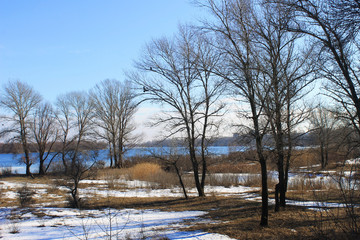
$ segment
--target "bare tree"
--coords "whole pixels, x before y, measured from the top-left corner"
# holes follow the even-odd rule
[[[64,179],[58,183],[66,187],[70,190],[71,200],[71,207],[81,208],[83,202],[79,195],[79,187],[80,181],[93,176],[96,169],[96,165],[97,161],[98,153],[97,151],[79,151],[75,160],[72,167],[66,175]]]
[[[70,132],[71,132],[73,127],[71,114],[70,110],[70,106],[67,101],[68,101],[67,96],[65,95],[61,95],[57,97],[56,104],[55,118],[58,125],[60,127],[59,132],[59,140],[61,143],[61,147],[60,151],[59,151],[64,168],[64,173],[68,172],[68,168],[67,153],[69,150],[72,143],[72,142],[76,139],[71,137]]]
[[[319,146],[320,152],[320,161],[322,169],[323,169],[328,165],[328,161],[331,141],[334,136],[335,129],[339,121],[334,111],[330,111],[320,104],[320,105],[313,110],[310,116],[310,122],[312,126],[312,130],[315,132]]]
[[[168,133],[166,137],[170,137],[178,134],[182,134],[186,140],[190,158],[194,174],[195,183],[199,196],[205,196],[204,190],[207,166],[206,156],[207,146],[210,135],[218,126],[215,119],[221,115],[225,105],[218,101],[223,90],[223,86],[218,78],[214,78],[212,72],[219,60],[219,56],[214,52],[214,48],[208,44],[207,38],[188,27],[181,27],[178,35],[173,39],[164,38],[155,40],[147,46],[144,56],[136,64],[137,69],[149,75],[133,74],[131,77],[141,89],[145,100],[162,104],[164,109],[163,116],[157,119],[156,125],[166,124]]]
[[[135,127],[132,123],[133,118],[139,104],[135,100],[135,95],[132,91],[130,82],[126,82],[122,83],[116,80],[111,80],[107,79],[96,85],[91,93],[91,97],[94,103],[95,113],[95,123],[99,130],[96,130],[96,134],[107,141],[109,145],[110,157],[111,160],[110,167],[115,167],[119,168],[123,167],[123,155],[127,149],[133,145],[137,138],[133,134]]]
[[[52,152],[53,147],[57,140],[58,132],[57,126],[56,126],[54,117],[52,107],[48,102],[44,104],[40,105],[36,108],[33,120],[31,124],[31,128],[34,140],[36,142],[39,160],[39,175],[44,175],[49,168],[51,163],[57,154]],[[44,164],[46,160],[50,159],[46,167]]]
[[[59,139],[61,139],[62,147],[60,153],[65,169],[65,179],[61,184],[69,188],[71,194],[73,207],[81,208],[81,203],[78,191],[80,181],[92,175],[97,162],[98,152],[94,150],[94,146],[91,142],[87,141],[92,132],[94,113],[94,103],[87,92],[71,92],[64,95],[59,96],[56,103],[57,109],[55,116],[60,128]]]
[[[251,126],[247,126],[249,131],[255,140],[257,156],[261,166],[262,186],[262,211],[260,224],[264,226],[268,225],[268,193],[266,156],[264,152],[263,138],[267,131],[268,126],[268,122],[264,116],[263,108],[264,102],[259,96],[268,92],[268,89],[260,89],[260,73],[256,58],[257,49],[253,41],[255,32],[253,28],[256,24],[255,17],[254,4],[252,1],[240,0],[229,1],[225,0],[219,1],[209,0],[204,4],[198,0],[198,4],[208,9],[216,19],[215,23],[204,22],[204,28],[215,33],[219,42],[217,45],[222,56],[222,64],[215,69],[217,74],[228,81],[234,88],[233,92],[236,96],[240,97],[241,101],[246,103],[247,108],[244,112],[243,117],[251,120]],[[239,125],[246,126],[244,123]]]
[[[164,149],[160,150],[161,154],[158,154],[158,151],[150,151],[151,156],[155,158],[160,160],[165,166],[167,168],[174,168],[175,171],[179,181],[179,183],[183,191],[184,197],[186,199],[188,199],[188,196],[185,185],[182,178],[183,172],[181,168],[180,166],[179,168],[179,163],[185,156],[179,152],[179,146],[173,143],[172,146],[167,149],[167,150]]]
[[[359,91],[360,85],[358,63],[360,55],[359,54],[358,35],[360,24],[358,12],[360,8],[358,0],[331,0],[327,1],[321,0],[276,0],[275,2],[279,3],[293,14],[293,20],[288,26],[288,30],[304,34],[319,46],[319,63],[321,63],[322,76],[328,80],[325,87],[328,91],[328,95],[344,108],[347,113],[346,117],[351,121],[358,134],[360,134],[360,108]]]
[[[274,152],[277,158],[278,176],[279,182],[276,187],[276,200],[278,192],[280,195],[279,202],[276,201],[275,210],[278,211],[280,206],[285,208],[286,200],[287,180],[292,147],[291,134],[298,123],[304,120],[304,110],[299,108],[297,102],[303,99],[308,92],[304,90],[314,79],[314,73],[316,69],[310,56],[311,50],[303,53],[297,50],[302,42],[299,42],[300,34],[286,31],[288,24],[291,20],[291,14],[277,4],[265,4],[260,5],[259,11],[262,16],[257,18],[255,31],[256,33],[256,43],[258,51],[257,59],[261,72],[261,89],[268,89],[268,91],[259,96],[264,103],[264,111],[269,121],[269,124],[274,141]],[[294,112],[295,106],[298,113]]]
[[[25,155],[24,163],[26,164],[26,175],[31,177],[30,167],[32,164],[32,160],[30,159],[29,140],[29,122],[34,110],[37,106],[42,100],[42,97],[30,86],[18,80],[9,82],[4,86],[4,90],[0,98],[0,106],[8,111],[12,112],[13,116],[6,117],[6,121],[14,123],[15,128],[8,129],[7,133],[16,133],[15,138],[21,143],[23,151]]]
[[[76,164],[78,156],[80,152],[87,149],[92,146],[87,146],[86,138],[91,132],[94,105],[88,94],[84,92],[71,92],[57,98],[57,112],[56,117],[61,129],[60,137],[62,144],[61,156],[65,167],[65,172],[72,171]]]

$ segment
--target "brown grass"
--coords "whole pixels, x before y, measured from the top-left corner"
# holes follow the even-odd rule
[[[164,211],[180,211],[199,210],[209,212],[203,217],[208,220],[198,222],[191,220],[186,230],[198,230],[217,233],[224,234],[236,239],[345,239],[340,227],[349,223],[343,210],[335,209],[321,215],[317,212],[311,211],[301,207],[294,207],[290,206],[278,213],[274,212],[272,206],[270,206],[269,213],[269,227],[259,227],[261,203],[243,200],[235,197],[218,197],[210,194],[205,198],[190,198],[188,201],[180,198],[136,198],[106,197],[96,196],[86,199],[84,208],[94,209],[107,207],[116,208],[158,209]],[[293,191],[288,191],[287,196],[292,199],[338,201],[339,194],[332,189],[328,191],[318,191],[314,192],[304,189]],[[153,173],[162,176],[167,173],[158,166],[150,165],[144,165],[125,170],[113,170],[109,171],[110,175],[117,177],[124,173],[134,173],[134,176],[140,176],[144,181],[145,177],[141,173],[146,170],[145,166],[154,170]],[[41,199],[35,198],[35,204],[45,202],[53,202],[52,206],[59,207],[63,207],[64,203],[55,203],[61,199],[45,197]],[[65,197],[66,193],[57,191],[56,188],[49,187],[47,192]],[[26,178],[14,178],[15,181],[23,182],[29,180]],[[257,182],[259,179],[249,179],[249,182]],[[149,175],[145,178],[153,179],[154,175]],[[103,174],[103,178],[106,174],[105,169]],[[259,183],[253,183],[250,185],[256,185]],[[1,207],[7,204],[1,203]],[[268,187],[273,189],[273,186]]]
[[[255,162],[222,162],[214,164],[213,164],[208,167],[208,171],[211,173],[260,173],[260,164]]]
[[[110,206],[116,208],[156,209],[164,211],[204,211],[208,212],[203,218],[210,220],[197,222],[193,220],[189,221],[185,231],[203,231],[224,234],[236,239],[343,239],[344,235],[339,227],[332,219],[333,214],[328,214],[321,216],[321,223],[318,213],[301,207],[296,207],[290,206],[277,213],[274,212],[271,205],[269,211],[269,227],[262,227],[259,225],[260,219],[260,203],[242,200],[238,198],[209,196],[205,198],[191,198],[187,200],[174,198],[104,198],[95,200],[90,208],[101,208]],[[343,212],[339,213],[335,211],[339,219],[344,219],[345,213]],[[327,227],[321,226],[327,224]]]
[[[248,175],[242,178],[241,183],[242,185],[250,187],[261,187],[262,182],[262,178],[260,174],[255,174],[257,175]],[[274,189],[277,182],[278,181],[274,179],[270,176],[268,176],[267,180],[268,184],[268,188],[270,189]]]
[[[128,170],[131,178],[134,179],[146,181],[152,180],[157,176],[155,175],[163,174],[164,172],[161,167],[161,166],[155,163],[151,163],[143,162],[145,163],[140,163],[132,167]]]
[[[237,175],[231,174],[227,174],[219,175],[209,174],[207,178],[207,183],[212,186],[222,186],[226,187],[237,186],[240,184],[239,178]]]

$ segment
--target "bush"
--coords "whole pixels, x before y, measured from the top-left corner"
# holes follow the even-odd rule
[[[25,184],[24,186],[17,190],[20,206],[20,207],[25,208],[23,207],[28,207],[35,202],[33,198],[33,196],[35,193],[34,191]]]
[[[0,175],[3,176],[10,176],[12,173],[12,168],[10,167],[3,167],[2,169],[1,167]]]

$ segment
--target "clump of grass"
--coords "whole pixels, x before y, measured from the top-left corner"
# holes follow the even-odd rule
[[[247,186],[250,187],[261,187],[262,185],[262,178],[261,174],[249,174],[241,177],[240,181],[241,185]],[[276,181],[278,180],[274,179],[271,175],[268,175],[267,178],[268,188],[270,189],[274,188],[277,182]]]
[[[18,198],[20,205],[20,207],[25,208],[23,207],[28,207],[35,202],[33,198],[33,196],[35,193],[32,189],[27,186],[27,184],[24,185],[24,186],[19,189],[18,188],[17,194],[18,192]]]
[[[288,188],[290,190],[310,191],[311,190],[325,190],[338,189],[338,187],[336,183],[333,178],[317,178],[305,175],[304,176],[298,177],[289,181]]]
[[[145,162],[141,163],[139,163],[132,167],[128,169],[127,170],[127,175],[130,180],[135,180],[146,181],[150,183],[150,187],[153,188],[165,188],[170,187],[174,185],[177,185],[177,177],[172,173],[164,171],[160,165],[155,163]],[[155,183],[156,184],[151,184],[151,183]]]
[[[129,169],[129,173],[130,173],[132,179],[135,179],[145,181],[150,181],[154,179],[156,177],[155,176],[163,174],[164,171],[162,170],[161,166],[155,163],[151,163],[143,162],[145,163],[140,163],[136,165]]]
[[[220,163],[217,163],[212,165],[208,167],[208,171],[212,173],[259,173],[260,171],[260,165],[255,162],[224,162]]]
[[[238,186],[240,182],[239,180],[239,176],[238,176],[235,174],[209,174],[207,178],[208,179],[208,183],[212,186],[223,186],[225,187]]]
[[[12,223],[10,227],[9,233],[13,234],[17,234],[20,233],[20,229],[17,224],[16,222],[12,222]]]

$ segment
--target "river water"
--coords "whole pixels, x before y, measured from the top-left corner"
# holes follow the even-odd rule
[[[128,150],[125,154],[125,159],[136,156],[149,156],[153,154],[160,155],[179,154],[186,155],[186,148],[176,147],[137,147]],[[25,165],[22,160],[25,156],[22,154],[0,154],[0,171],[5,169],[10,170],[14,173],[25,174]],[[242,151],[246,150],[246,148],[241,146],[234,146],[230,147],[226,146],[210,146],[208,149],[208,153],[212,155],[226,155],[231,152]],[[32,153],[30,158],[34,160],[34,163],[31,167],[31,173],[38,173],[39,164],[37,160],[39,155],[36,153]],[[107,164],[109,161],[108,150],[99,150],[97,159],[105,161]]]

